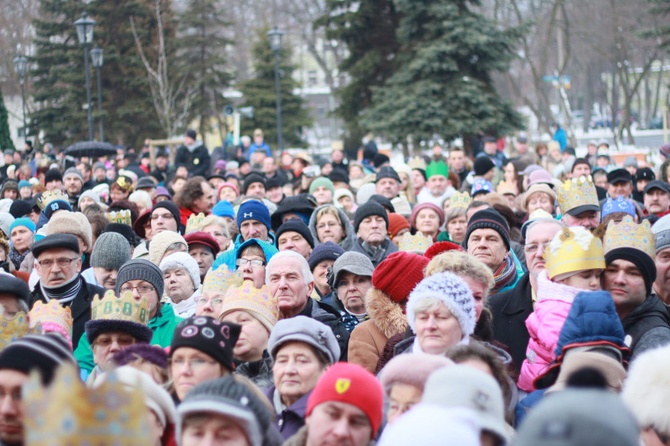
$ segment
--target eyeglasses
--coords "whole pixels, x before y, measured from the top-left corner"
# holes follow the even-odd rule
[[[155,290],[155,287],[154,287],[150,285],[141,285],[135,286],[125,285],[120,288],[120,291],[124,293],[127,292],[131,292],[135,290],[136,290],[142,295],[147,294]]]
[[[106,335],[99,335],[96,339],[94,343],[95,345],[103,348],[107,348],[111,346],[115,342],[121,347],[126,347],[134,344],[136,339],[131,336],[127,335],[116,336]]]
[[[250,259],[240,258],[235,261],[236,266],[240,267],[244,266],[248,263],[249,263],[254,267],[260,267],[265,265],[265,262],[261,260],[257,259]]]
[[[22,390],[23,389],[19,388],[15,390],[6,393],[4,389],[0,389],[0,404],[4,401],[6,397],[10,397],[14,403],[19,403],[22,399]]]
[[[325,223],[320,223],[316,225],[316,228],[319,229],[323,229],[327,227],[329,227],[330,228],[339,226],[339,223],[335,222],[323,222]]]
[[[65,258],[51,259],[37,260],[37,263],[43,268],[47,269],[52,268],[56,264],[61,268],[66,268],[70,266],[73,262],[79,259],[79,257],[74,258]]]
[[[200,306],[203,306],[210,302],[212,306],[217,306],[222,304],[224,299],[220,298],[214,298],[210,299],[205,297],[202,297],[196,300],[196,304]]]
[[[548,245],[549,247],[550,241],[546,241],[541,243],[533,244],[529,244],[524,246],[524,251],[529,254],[533,254],[537,252],[539,248],[542,252],[543,252]]]
[[[216,361],[208,360],[200,358],[193,358],[189,359],[181,358],[172,358],[169,362],[170,367],[173,368],[175,367],[180,368],[187,364],[188,364],[191,369],[195,371],[209,365],[209,366],[216,365]]]

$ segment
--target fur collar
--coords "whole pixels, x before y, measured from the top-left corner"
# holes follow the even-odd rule
[[[366,297],[366,306],[367,312],[370,318],[380,331],[388,338],[396,334],[405,332],[408,326],[405,314],[404,314],[400,305],[392,301],[389,296],[384,293],[380,290],[373,287],[368,290]]]

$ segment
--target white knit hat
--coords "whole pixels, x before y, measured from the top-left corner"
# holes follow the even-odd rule
[[[407,306],[407,320],[412,330],[416,333],[415,314],[415,307],[419,301],[430,298],[435,299],[444,304],[451,312],[458,321],[464,337],[471,335],[474,331],[476,321],[475,317],[474,299],[470,290],[466,283],[456,275],[448,272],[444,272],[424,278],[414,289],[409,296]]]
[[[183,269],[187,271],[193,282],[194,288],[198,288],[201,284],[199,267],[196,261],[188,253],[182,252],[176,252],[164,258],[161,262],[159,267],[164,274],[167,270],[176,269]]]

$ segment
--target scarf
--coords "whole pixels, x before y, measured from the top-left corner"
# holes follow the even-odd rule
[[[496,293],[507,286],[513,283],[516,277],[516,266],[511,254],[508,254],[503,262],[494,273],[494,286],[490,294],[492,295]]]
[[[188,298],[177,303],[170,301],[173,307],[175,314],[179,317],[184,318],[188,318],[194,316],[195,314],[197,304],[196,301],[200,294],[200,289],[199,289]]]
[[[40,287],[45,298],[46,298],[47,302],[53,299],[58,300],[61,305],[69,304],[73,301],[81,289],[83,280],[80,280],[80,275],[76,274],[71,280],[57,287],[49,287],[45,286],[40,283]]]
[[[31,250],[26,250],[24,254],[20,254],[12,245],[12,247],[9,252],[9,258],[15,267],[16,270],[19,270],[21,264],[27,255],[30,251]]]

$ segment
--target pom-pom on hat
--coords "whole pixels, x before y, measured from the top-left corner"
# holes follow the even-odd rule
[[[391,300],[397,303],[404,302],[414,288],[424,277],[424,270],[428,263],[428,259],[426,257],[413,253],[399,251],[391,254],[375,268],[372,277],[372,283],[374,287],[390,297]],[[402,280],[397,279],[402,276]]]

